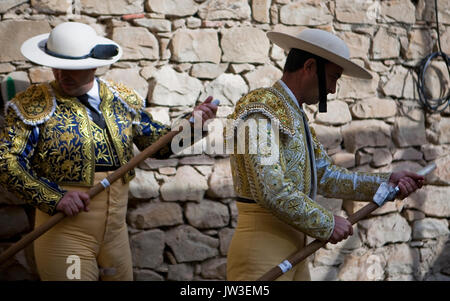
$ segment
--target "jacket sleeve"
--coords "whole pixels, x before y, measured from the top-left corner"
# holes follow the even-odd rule
[[[26,125],[16,114],[13,109],[9,108],[6,115],[5,122],[5,127],[0,133],[0,184],[19,198],[42,211],[52,215],[56,212],[56,205],[66,192],[56,184],[35,174],[30,164],[30,158],[34,155],[34,150],[37,144],[39,135],[39,126]]]
[[[246,170],[247,179],[242,179],[249,182],[253,199],[259,204],[270,211],[276,216],[288,224],[312,237],[324,240],[329,239],[334,228],[334,215],[314,201],[294,184],[292,177],[299,176],[300,172],[292,169],[286,161],[283,154],[284,150],[282,139],[278,139],[275,139],[275,144],[262,145],[258,142],[257,149],[257,154],[252,154],[247,151],[243,154],[234,154],[236,160],[242,160]],[[248,119],[260,120],[264,117],[267,121],[267,133],[273,131],[270,120],[261,114],[251,114]],[[248,141],[252,142],[259,141],[261,131],[254,135],[249,130],[246,148],[248,149]],[[278,151],[274,160],[268,161],[269,157],[273,156],[273,151]],[[298,149],[298,151],[307,151]],[[281,141],[276,144],[277,140]]]
[[[362,201],[371,201],[381,183],[389,181],[390,173],[379,173],[357,172],[352,172],[340,166],[334,165],[332,161],[315,135],[315,131],[311,128],[311,133],[314,146],[318,184],[318,193],[326,197],[348,199]]]
[[[154,120],[148,111],[141,110],[136,117],[134,122],[133,131],[133,141],[136,145],[139,150],[143,150],[155,142],[161,137],[170,131],[170,127]],[[153,157],[159,159],[165,159],[169,157],[172,153],[171,149],[170,144],[168,144],[155,154]]]

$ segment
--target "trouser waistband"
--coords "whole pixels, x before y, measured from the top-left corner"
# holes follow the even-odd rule
[[[106,166],[96,165],[95,168],[95,172],[103,172],[114,171],[121,167],[119,166]]]

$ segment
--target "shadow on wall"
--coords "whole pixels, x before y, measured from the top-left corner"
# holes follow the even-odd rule
[[[25,234],[32,230],[34,222],[34,209],[27,205],[22,201],[17,199],[14,195],[6,191],[0,186],[0,192],[3,204],[0,206],[0,210],[3,218],[0,222],[2,226],[0,233],[2,240],[0,243],[0,253],[4,251]],[[11,280],[39,280],[36,272],[33,253],[33,245],[31,244],[17,254],[0,268],[0,281]],[[0,98],[0,130],[2,130],[4,123],[4,117],[6,103],[14,97],[18,93],[24,91],[29,87],[30,83],[10,76],[5,76],[0,82],[1,89]],[[18,229],[20,233],[17,233]]]
[[[425,276],[423,280],[433,280],[440,281],[444,280],[446,281],[450,281],[450,236],[447,236],[437,240],[435,247],[439,249],[440,253],[439,257],[435,259],[432,263],[428,272]]]
[[[1,224],[0,235],[1,239],[0,244],[0,253],[4,252],[8,248],[20,239],[26,234],[32,231],[34,223],[35,209],[28,205],[23,201],[16,198],[13,194],[6,191],[0,186],[0,192],[2,203],[0,206],[0,226]],[[33,244],[30,244],[7,261],[0,267],[0,281],[23,280],[39,280],[35,265],[33,248]]]

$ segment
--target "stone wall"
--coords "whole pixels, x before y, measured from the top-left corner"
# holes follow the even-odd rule
[[[266,31],[277,30],[295,34],[307,26],[332,31],[349,43],[353,59],[370,70],[374,80],[340,79],[336,94],[330,97],[327,114],[318,114],[316,105],[305,108],[319,137],[335,162],[352,170],[383,171],[406,169],[415,171],[429,162],[436,161],[439,167],[427,180],[427,186],[407,199],[387,204],[355,227],[355,235],[337,245],[329,245],[309,258],[313,280],[450,280],[450,252],[449,229],[450,207],[450,109],[434,114],[425,113],[417,101],[415,66],[429,53],[437,50],[437,34],[434,21],[434,0],[401,0],[385,1],[365,0],[301,1],[279,0],[73,0],[2,0],[0,4],[0,79],[15,78],[17,85],[43,82],[52,79],[51,70],[26,61],[19,52],[20,45],[27,38],[48,31],[61,22],[72,20],[90,24],[101,34],[117,41],[124,49],[123,59],[111,67],[98,69],[99,76],[124,82],[147,97],[147,108],[157,120],[168,123],[210,94],[222,101],[217,117],[223,118],[231,112],[236,101],[251,89],[270,85],[281,76],[286,53],[266,39]],[[180,156],[161,161],[149,159],[138,167],[136,179],[131,183],[128,221],[136,280],[194,280],[225,279],[227,249],[239,216],[235,204],[229,165],[226,155],[204,155]],[[0,249],[4,249],[32,229],[34,211],[5,192],[0,196]],[[0,279],[38,279],[33,264],[32,249],[28,246],[0,274]],[[427,87],[435,98],[448,86],[449,80],[445,65],[441,61],[433,63],[427,78]],[[450,54],[450,1],[438,0],[442,50]],[[347,216],[365,203],[319,198],[319,202],[334,212]]]

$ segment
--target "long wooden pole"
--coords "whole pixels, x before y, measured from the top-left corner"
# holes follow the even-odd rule
[[[140,153],[134,157],[126,164],[122,166],[107,177],[105,183],[112,183],[119,179],[128,172],[133,169],[144,160],[157,152],[172,141],[175,136],[182,131],[181,127],[180,130],[174,131],[170,131]],[[26,235],[0,255],[0,266],[7,260],[46,232],[67,216],[63,212],[58,212],[47,221]],[[102,183],[98,183],[89,190],[88,194],[91,199],[106,188]]]

